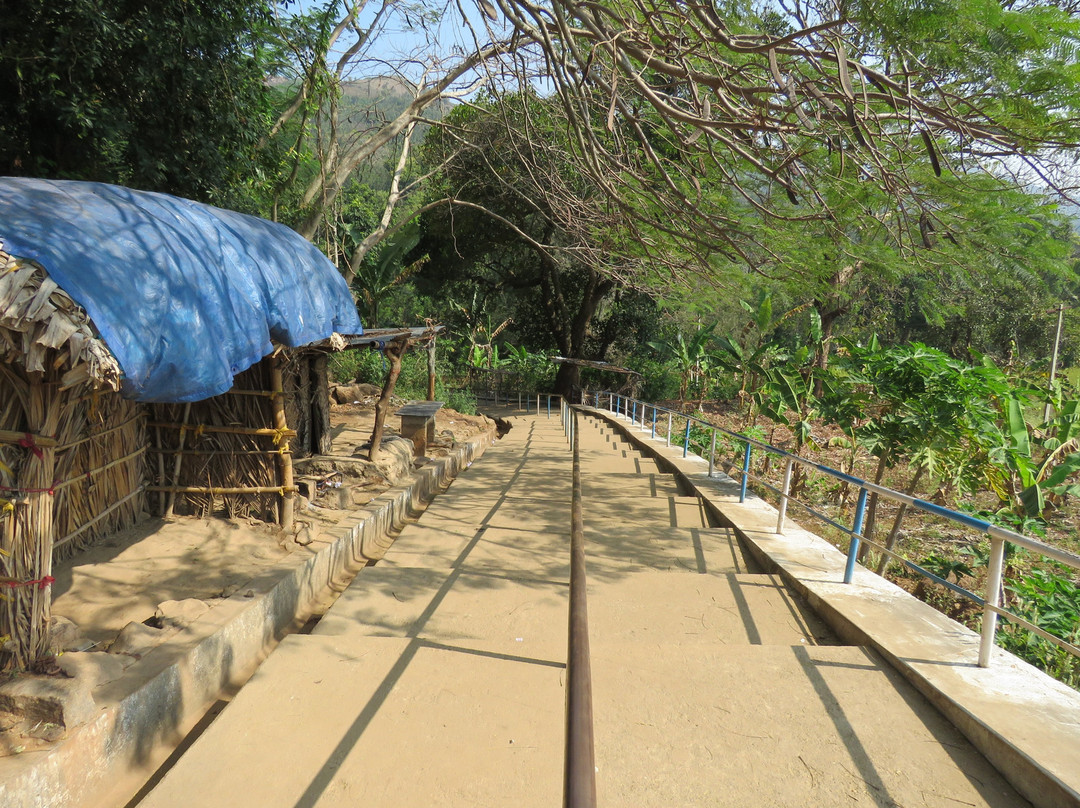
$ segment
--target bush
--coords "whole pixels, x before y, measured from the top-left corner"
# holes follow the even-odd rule
[[[477,404],[475,395],[469,390],[464,389],[439,391],[440,386],[437,382],[437,398],[444,401],[446,406],[463,414],[473,415],[477,414]]]
[[[1035,569],[1006,588],[1015,596],[1011,608],[1019,615],[1052,634],[1074,644],[1080,640],[1080,588],[1069,579],[1041,569]],[[997,644],[1072,687],[1080,689],[1080,659],[1023,628],[1006,623],[997,632]]]
[[[328,373],[331,381],[341,384],[346,384],[354,382],[374,384],[381,386],[385,378],[384,358],[378,352],[365,349],[354,349],[331,354],[328,360]]]

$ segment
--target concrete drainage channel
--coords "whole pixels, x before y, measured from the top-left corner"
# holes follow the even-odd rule
[[[82,808],[88,805],[136,805],[148,790],[147,779],[155,781],[195,738],[205,729],[283,637],[293,633],[310,631],[353,577],[367,565],[380,559],[393,542],[394,533],[417,514],[464,469],[481,456],[496,437],[494,430],[459,447],[450,454],[421,468],[409,485],[393,489],[372,500],[355,519],[323,530],[333,538],[324,549],[253,597],[238,595],[228,598],[187,629],[182,637],[147,654],[131,668],[135,675],[98,688],[92,694],[98,713],[49,749],[4,759],[0,776],[0,804],[7,808]]]

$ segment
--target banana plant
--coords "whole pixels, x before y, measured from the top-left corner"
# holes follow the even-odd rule
[[[662,357],[675,362],[680,375],[680,384],[679,399],[686,401],[692,385],[697,384],[701,399],[708,397],[710,363],[711,355],[707,348],[717,323],[709,325],[700,328],[688,338],[682,332],[678,332],[674,341],[663,340],[647,342],[649,346],[660,353]]]
[[[1037,441],[1032,439],[1030,425],[1025,417],[1023,402],[1016,394],[1005,399],[1002,416],[1004,420],[1002,445],[996,454],[1002,466],[1012,474],[1006,475],[1001,473],[991,476],[989,483],[1003,500],[1013,502],[1018,512],[1035,517],[1041,516],[1048,505],[1065,495],[1080,495],[1080,484],[1074,480],[1080,472],[1080,414],[1077,401],[1063,402],[1056,417],[1045,425],[1043,433],[1047,436]]]

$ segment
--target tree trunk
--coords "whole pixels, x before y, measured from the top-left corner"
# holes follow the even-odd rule
[[[408,346],[407,337],[387,344],[384,350],[384,354],[390,365],[384,386],[375,408],[375,421],[369,448],[369,460],[375,463],[379,454],[386,416],[390,407],[390,400],[401,371],[401,360]]]
[[[580,387],[580,366],[568,363],[564,363],[559,366],[554,384],[555,392],[564,398],[567,402],[571,401],[574,392],[576,388]]]
[[[876,516],[878,500],[878,496],[876,492],[870,495],[863,532],[863,536],[867,539],[872,540],[876,522]],[[885,451],[879,459],[875,475],[874,483],[880,486],[889,458],[889,453]],[[868,544],[864,543],[860,546],[858,559],[861,563],[865,561],[869,548]]]
[[[899,533],[899,529],[908,507],[907,503],[901,503],[886,541],[886,549],[890,551],[894,549]],[[924,467],[920,466],[911,480],[905,492],[909,497],[913,495],[924,471]],[[877,567],[877,575],[883,575],[888,562],[889,556],[883,553]]]

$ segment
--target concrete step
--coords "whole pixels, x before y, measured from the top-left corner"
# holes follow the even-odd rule
[[[187,808],[198,805],[237,808],[309,808],[513,805],[547,807],[560,803],[563,738],[563,662],[442,645],[420,638],[352,638],[301,635],[286,638],[235,699],[140,804],[140,808]]]
[[[467,571],[510,573],[524,577],[567,582],[569,577],[569,524],[565,532],[538,532],[500,528],[484,528],[471,535],[448,534],[429,528],[413,534],[409,531],[403,534],[401,547],[395,544],[377,566],[420,567],[443,569],[457,568]]]
[[[610,566],[692,573],[727,572],[745,573],[758,571],[747,561],[733,531],[728,528],[662,528],[638,525],[607,526],[586,527],[585,536],[587,566],[591,575]]]
[[[658,497],[644,496],[633,491],[625,492],[614,489],[604,496],[593,496],[583,501],[583,513],[586,524],[599,519],[607,523],[622,523],[658,527],[710,527],[708,515],[700,499],[693,497]]]
[[[1027,806],[961,734],[876,655],[858,647],[707,645],[696,641],[627,645],[592,634],[598,805],[645,807],[680,806],[747,808],[754,806],[938,806]]]
[[[582,494],[584,498],[602,497],[607,495],[612,491],[629,494],[659,497],[682,496],[682,492],[672,475],[665,474],[622,471],[603,475],[583,474],[582,485]]]
[[[604,575],[590,574],[588,588],[589,632],[592,639],[603,643],[633,647],[654,648],[659,645],[764,645],[835,644],[835,639],[825,626],[801,599],[787,591],[778,577],[763,574],[713,573],[694,575],[677,575],[656,570],[624,571]]]
[[[565,580],[548,580],[535,573],[495,568],[479,569],[454,568],[446,569],[378,565],[364,569],[312,631],[314,635],[352,638],[371,637],[422,638],[426,640],[484,653],[534,657],[559,661],[565,661],[568,585]]]

